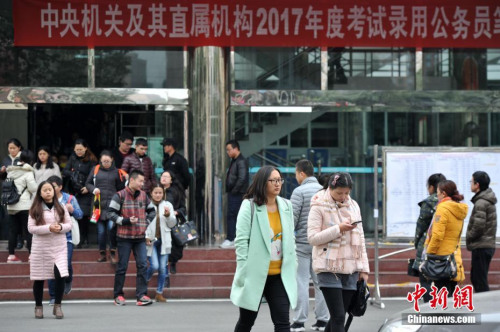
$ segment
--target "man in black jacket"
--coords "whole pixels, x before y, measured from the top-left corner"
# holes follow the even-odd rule
[[[134,148],[131,148],[133,144],[133,137],[131,133],[127,131],[125,131],[120,135],[119,140],[119,146],[114,148],[112,151],[114,161],[116,168],[121,168],[125,157],[126,157],[134,152]]]
[[[248,162],[241,153],[239,143],[235,140],[231,140],[226,143],[226,151],[231,160],[226,179],[226,192],[228,193],[226,227],[227,239],[221,244],[220,248],[229,248],[234,247],[234,241],[236,233],[236,221],[239,209],[243,200],[243,195],[245,194],[248,187],[249,177],[249,171]]]
[[[164,171],[171,171],[177,176],[178,182],[182,185],[184,189],[188,189],[190,182],[190,178],[188,162],[183,156],[176,152],[177,142],[172,138],[164,138],[162,144],[164,148],[164,152],[163,165]]]
[[[475,193],[471,200],[474,205],[469,221],[466,234],[466,245],[468,250],[472,252],[471,267],[471,271],[470,276],[475,292],[480,292],[489,291],[488,278],[488,274],[490,263],[495,252],[495,246],[497,227],[496,205],[497,201],[495,194],[489,187],[490,179],[487,173],[482,171],[478,171],[473,174],[470,182],[471,186],[471,191]]]

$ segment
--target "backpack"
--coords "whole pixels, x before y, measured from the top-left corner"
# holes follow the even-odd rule
[[[1,199],[1,205],[11,205],[15,204],[19,201],[21,196],[24,192],[27,189],[25,188],[20,195],[13,179],[8,179],[3,182],[2,188]]]
[[[119,168],[117,168],[117,169],[119,176],[121,182],[123,182],[123,180],[127,174],[127,172]],[[99,164],[95,166],[93,176],[93,180],[95,186],[96,177],[98,173],[100,166]]]

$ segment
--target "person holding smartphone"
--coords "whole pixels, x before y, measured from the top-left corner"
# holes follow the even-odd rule
[[[357,281],[363,279],[368,282],[369,265],[366,251],[364,234],[360,209],[356,201],[351,198],[350,194],[353,184],[350,174],[341,172],[332,174],[323,190],[319,191],[311,200],[311,208],[308,219],[308,241],[313,246],[312,257],[313,261],[312,266],[314,271],[317,275],[320,288],[323,294],[330,313],[330,319],[324,331],[344,331],[344,326],[346,313],[356,289]]]

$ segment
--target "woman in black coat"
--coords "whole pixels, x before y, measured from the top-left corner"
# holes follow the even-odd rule
[[[175,176],[172,171],[164,171],[161,175],[160,182],[164,190],[164,199],[172,204],[178,221],[183,222],[187,220],[186,211],[185,201],[186,199],[183,187],[176,181]],[[176,263],[182,258],[183,254],[183,246],[180,246],[175,243],[174,239],[172,239],[172,246],[171,253],[169,257],[170,271],[172,274],[176,274]]]
[[[107,216],[107,211],[112,198],[116,192],[122,190],[125,186],[126,179],[114,165],[112,153],[105,149],[100,156],[100,164],[93,168],[88,177],[85,185],[88,191],[94,196],[100,195],[100,218],[97,223],[97,229],[99,252],[98,262],[106,262],[106,249],[109,237],[110,247],[110,257],[112,265],[117,263],[116,254],[117,243],[116,242],[116,236],[112,231],[114,224]]]
[[[80,206],[84,216],[78,221],[80,229],[81,241],[77,248],[82,248],[82,244],[86,247],[88,247],[88,236],[89,218],[91,214],[92,199],[92,195],[85,186],[86,181],[92,169],[97,163],[97,159],[90,149],[86,141],[82,139],[76,139],[74,147],[74,152],[70,157],[63,171],[63,178],[65,178],[67,185],[66,192],[67,192],[75,196]]]

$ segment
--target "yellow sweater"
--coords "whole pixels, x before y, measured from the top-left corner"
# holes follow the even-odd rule
[[[279,211],[274,212],[268,212],[268,217],[270,225],[271,243],[271,258],[268,275],[276,275],[281,273],[282,255],[282,229]]]

